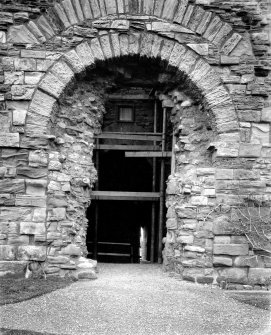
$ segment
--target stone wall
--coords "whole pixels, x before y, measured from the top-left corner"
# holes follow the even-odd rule
[[[99,62],[108,62],[120,57],[136,56],[141,58],[158,59],[175,73],[174,89],[159,97],[171,113],[176,135],[176,167],[169,179],[167,191],[167,235],[165,239],[164,264],[166,269],[177,272],[185,278],[201,282],[226,281],[243,284],[263,284],[263,277],[271,276],[267,254],[259,257],[244,237],[237,234],[236,229],[238,222],[236,210],[248,196],[263,200],[267,209],[270,203],[270,167],[271,161],[270,128],[270,9],[267,1],[259,1],[115,0],[65,0],[61,1],[2,1],[0,7],[0,105],[0,142],[1,152],[0,181],[0,269],[2,273],[25,272],[25,266],[31,262],[42,264],[45,272],[64,275],[74,271],[79,266],[92,268],[93,264],[83,263],[85,225],[86,227],[85,208],[90,204],[91,188],[96,179],[92,161],[93,135],[100,125],[103,109],[103,99],[94,87],[90,95],[74,90],[75,84],[84,87],[83,78]],[[69,91],[83,100],[75,106],[69,103]]]

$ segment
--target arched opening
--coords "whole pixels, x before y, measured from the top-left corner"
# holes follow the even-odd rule
[[[92,197],[92,202],[87,211],[87,217],[89,221],[87,237],[88,256],[100,261],[117,262],[161,261],[161,237],[165,235],[165,181],[171,172],[172,126],[170,119],[170,108],[162,105],[159,95],[164,94],[170,89],[175,72],[168,69],[164,64],[157,60],[141,59],[137,57],[125,57],[105,63],[100,63],[91,73],[92,80],[103,83],[105,112],[102,123],[101,134],[97,134],[95,138],[95,147],[94,164],[97,170],[98,177]]]

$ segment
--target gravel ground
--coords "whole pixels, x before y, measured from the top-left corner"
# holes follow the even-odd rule
[[[180,281],[163,274],[159,265],[139,264],[100,264],[99,280],[77,282],[68,287],[31,300],[11,305],[2,306],[0,310],[2,334],[28,334],[24,332],[8,332],[3,329],[7,329],[35,331],[39,334],[108,335],[209,335],[219,334],[244,335],[271,335],[270,312],[240,303],[230,298],[227,293],[218,289]]]

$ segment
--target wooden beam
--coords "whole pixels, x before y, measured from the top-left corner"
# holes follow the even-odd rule
[[[148,94],[114,94],[109,94],[108,96],[107,94],[107,99],[112,100],[153,100],[154,98],[149,96]]]
[[[158,146],[149,145],[124,145],[106,144],[98,144],[100,145],[95,145],[97,146],[93,149],[100,150],[119,150],[136,151],[158,151],[162,149]]]
[[[140,201],[159,201],[160,193],[156,192],[132,192],[112,191],[92,191],[91,196],[92,200],[119,200]]]
[[[162,135],[152,134],[153,135],[133,134],[114,133],[109,132],[111,133],[104,132],[104,133],[97,135],[95,135],[95,138],[100,139],[108,139],[125,140],[152,141],[161,141],[162,139]]]
[[[169,151],[163,152],[149,151],[143,152],[145,151],[139,152],[135,152],[131,151],[129,152],[125,152],[125,157],[154,157],[167,158],[172,156],[172,152],[167,152]]]

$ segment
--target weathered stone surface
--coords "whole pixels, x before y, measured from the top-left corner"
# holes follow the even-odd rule
[[[13,119],[12,117],[13,121],[13,125],[18,126],[24,126],[25,124],[25,123],[27,112],[26,110],[13,110]]]
[[[24,179],[8,179],[6,180],[0,180],[0,193],[24,193],[25,191],[25,183]]]
[[[16,256],[16,248],[14,246],[6,245],[0,245],[0,260],[9,261],[15,260]]]
[[[178,226],[177,221],[175,218],[171,218],[167,220],[166,225],[168,229],[177,229]]]
[[[219,274],[218,280],[225,280],[225,279],[230,283],[236,283],[247,284],[248,282],[248,271],[247,269],[235,268],[226,268],[219,271],[218,270]]]
[[[75,245],[76,244],[70,244],[64,248],[61,249],[61,254],[73,256],[81,256],[82,252],[80,247]]]
[[[54,75],[52,73],[48,73],[41,81],[39,85],[39,89],[40,88],[49,94],[54,96],[55,98],[59,98],[61,94],[62,94],[64,90],[66,85]]]
[[[234,259],[234,266],[239,267],[251,267],[255,268],[259,266],[260,264],[260,263],[257,256],[239,256]]]
[[[253,144],[245,143],[241,143],[240,145],[239,156],[242,157],[260,157],[261,153],[261,148],[263,147],[259,144]]]
[[[46,196],[27,195],[16,195],[15,201],[15,205],[18,206],[22,206],[39,207],[46,207]]]
[[[47,184],[47,180],[43,180],[39,179],[40,180],[34,179],[27,179],[25,180],[26,184],[26,194],[32,195],[36,195],[41,196],[45,195],[46,188]]]
[[[248,273],[248,277],[249,283],[254,284],[263,284],[267,283],[271,276],[271,270],[269,267],[268,269],[264,268],[250,268]]]
[[[44,93],[39,90],[37,90],[34,95],[31,103],[29,108],[29,112],[36,113],[43,116],[48,117],[50,116],[50,114],[54,108],[55,104],[56,104],[56,100],[52,97],[47,94]]]
[[[219,254],[224,255],[232,255],[230,256],[238,255],[248,255],[248,244],[214,244],[214,246],[213,253],[217,255]]]
[[[35,235],[40,235],[45,234],[46,230],[45,229],[45,223],[41,222],[21,222],[20,225],[20,234]]]
[[[233,261],[232,258],[228,257],[226,257],[214,256],[213,259],[213,265],[216,266],[231,266],[233,265]]]
[[[19,133],[0,133],[0,146],[3,147],[19,147]]]
[[[46,247],[44,246],[34,246],[31,245],[27,246],[19,246],[18,248],[18,252],[17,259],[23,261],[29,261],[27,260],[37,261],[42,262],[40,261],[45,261],[46,255]]]

